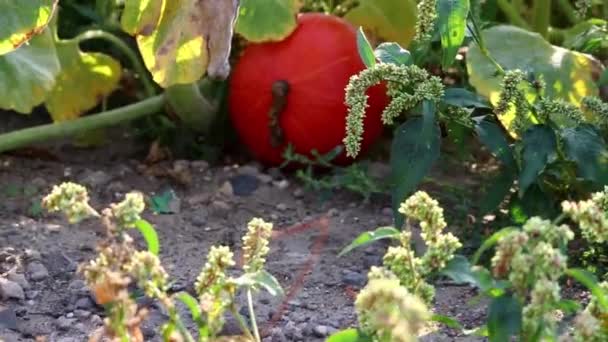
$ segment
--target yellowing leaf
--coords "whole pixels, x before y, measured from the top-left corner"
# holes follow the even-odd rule
[[[126,32],[132,35],[150,35],[157,26],[161,16],[165,1],[161,0],[125,0],[125,5],[121,20],[121,26]]]
[[[569,101],[575,105],[579,106],[583,96],[597,96],[599,91],[592,76],[598,62],[591,56],[552,45],[537,34],[517,27],[506,25],[499,25],[486,30],[482,33],[489,52],[505,70],[520,69],[526,72],[532,72],[538,77],[542,76],[547,86],[546,95]],[[499,100],[501,77],[497,76],[495,68],[481,52],[477,45],[473,44],[470,48],[467,55],[467,69],[470,82],[482,96],[489,98],[492,104],[496,105]],[[516,137],[515,131],[511,126],[515,117],[513,109],[498,118],[513,137]],[[531,93],[527,96],[530,101],[534,99],[535,95]]]
[[[207,72],[210,76],[223,78],[227,77],[230,70],[228,59],[231,47],[231,41],[237,8],[237,0],[173,0],[165,2],[161,18],[155,30],[148,36],[141,35],[137,36],[137,42],[147,68],[152,74],[155,81],[161,86],[166,88],[172,85],[193,83],[198,80]]]
[[[49,29],[33,37],[27,45],[23,45],[18,49],[0,56],[0,102],[0,109],[14,110],[21,113],[30,113],[34,107],[44,102],[48,92],[54,87],[56,75],[61,71],[52,35]]]
[[[351,10],[345,15],[345,19],[356,26],[361,26],[375,35],[389,41],[396,42],[404,47],[408,47],[415,34],[416,12],[417,14],[416,2],[412,0],[360,0],[359,5]]]
[[[121,64],[106,54],[84,52],[80,51],[77,40],[56,41],[57,54],[61,65],[61,70],[56,79],[55,85],[49,93],[45,105],[51,116],[55,122],[74,119],[99,104],[100,100],[109,94],[117,88],[121,75]]]
[[[241,0],[236,25],[236,32],[240,34],[249,41],[257,42],[268,41],[276,41],[281,40],[291,34],[297,25],[296,16],[301,6],[301,1],[297,0]]]
[[[2,0],[0,3],[0,55],[3,55],[16,49],[36,35],[41,33],[45,28],[54,14],[57,0]]]

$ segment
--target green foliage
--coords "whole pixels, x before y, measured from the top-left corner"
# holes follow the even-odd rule
[[[10,1],[3,1],[0,5],[0,13],[3,13],[2,22],[0,29],[0,56],[17,49],[29,41],[31,37],[36,35],[43,31],[54,15],[57,3],[57,0],[34,0],[26,2]]]
[[[467,19],[469,14],[470,5],[469,0],[437,0],[438,29],[440,34],[443,51],[442,62],[442,66],[444,69],[450,66],[453,62],[459,49],[464,41],[465,36]]]

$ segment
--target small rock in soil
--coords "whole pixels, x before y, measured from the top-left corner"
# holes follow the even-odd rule
[[[27,270],[28,273],[31,280],[35,281],[39,281],[43,280],[49,276],[48,270],[47,269],[42,263],[38,262],[33,262],[28,265]]]
[[[192,169],[198,172],[202,172],[206,171],[209,167],[209,163],[207,161],[201,160],[191,161],[190,165]]]
[[[248,164],[250,165],[246,165],[239,167],[238,172],[241,175],[246,175],[255,176],[259,174],[260,168],[258,165]]]
[[[57,319],[56,322],[57,327],[61,330],[69,330],[71,326],[75,323],[76,319],[72,318],[68,318],[63,316]]]
[[[284,330],[285,335],[289,340],[293,341],[299,339],[303,337],[301,329],[297,327],[295,323],[292,321],[288,321],[285,325],[283,330]]]
[[[272,183],[273,179],[272,176],[271,176],[267,174],[258,174],[257,177],[259,181],[265,184],[269,184]]]
[[[335,329],[334,328],[323,325],[318,325],[314,327],[312,333],[313,331],[314,336],[321,338],[321,337],[325,337],[332,333]]]
[[[255,192],[259,186],[259,182],[258,178],[254,175],[248,174],[241,174],[233,177],[229,180],[233,190],[234,195],[239,196],[248,196]]]
[[[18,329],[17,328],[17,317],[14,310],[12,309],[13,308],[0,306],[0,328],[4,328],[14,330]]]
[[[284,190],[288,188],[289,186],[289,181],[285,179],[284,180],[278,181],[273,182],[274,186],[276,187],[280,190]]]
[[[30,249],[26,249],[25,252],[25,257],[29,260],[33,260],[31,261],[37,260],[41,260],[41,253],[36,250]]]
[[[361,287],[365,285],[366,281],[366,276],[360,273],[347,270],[343,271],[342,281],[347,285],[356,286]]]
[[[283,211],[287,210],[288,207],[287,206],[285,203],[279,203],[276,208],[278,209],[276,210]]]
[[[113,178],[105,172],[100,170],[96,171],[88,171],[83,178],[81,182],[93,188],[99,188],[104,186],[109,183]]]
[[[94,309],[96,305],[92,299],[88,297],[85,297],[78,299],[75,304],[75,307],[78,309],[89,310]]]
[[[280,328],[276,327],[271,330],[271,336],[269,340],[271,342],[285,342],[289,341],[285,335],[281,330]]]
[[[97,325],[99,325],[103,324],[103,319],[98,315],[92,315],[90,320],[92,324]]]
[[[234,194],[234,190],[232,184],[229,182],[227,181],[223,183],[223,184],[219,189],[219,193],[229,198],[233,196]]]
[[[231,207],[226,202],[220,201],[213,201],[210,206],[211,212],[211,214],[215,215],[220,216],[224,215],[231,211]]]
[[[2,278],[0,278],[0,297],[4,299],[16,299],[21,300],[25,299],[25,295],[22,287],[16,282],[12,281]]]
[[[30,288],[30,284],[22,273],[11,272],[7,275],[7,279],[14,282],[18,283],[22,288],[26,290]]]
[[[80,318],[78,319],[83,319],[87,318],[91,316],[91,312],[85,310],[77,309],[74,312],[75,317]]]

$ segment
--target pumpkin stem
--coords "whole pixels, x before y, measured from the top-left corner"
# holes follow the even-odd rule
[[[271,145],[274,147],[278,147],[284,143],[284,138],[283,131],[279,124],[279,118],[287,103],[287,96],[289,92],[289,83],[284,80],[274,81],[271,89],[272,93],[272,103],[269,112],[270,122],[269,124],[271,132]]]

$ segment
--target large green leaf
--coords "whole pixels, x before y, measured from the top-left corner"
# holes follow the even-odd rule
[[[228,57],[230,53],[233,28],[237,10],[237,0],[227,0],[219,2],[210,0],[173,0],[165,2],[158,25],[150,35],[138,35],[137,40],[139,48],[146,66],[150,71],[155,81],[164,88],[177,84],[185,84],[192,83],[198,80],[207,72],[210,76],[224,78],[228,76],[229,70]],[[141,27],[140,23],[134,23],[135,27]],[[140,21],[148,17],[141,16]]]
[[[49,93],[45,103],[46,107],[54,121],[57,122],[74,119],[99,104],[100,100],[108,95],[118,88],[121,75],[121,64],[111,57],[102,53],[82,52],[79,48],[79,40],[65,40],[56,42],[57,55],[61,66],[61,70],[56,79],[55,85]]]
[[[366,37],[362,27],[357,30],[357,44],[359,55],[366,66],[370,68],[374,66],[376,62],[376,57],[368,39]]]
[[[410,52],[403,48],[399,44],[392,42],[384,42],[377,47],[374,52],[375,56],[380,62],[385,63],[391,63],[397,65],[412,65],[412,58]]]
[[[397,238],[400,232],[393,227],[380,227],[376,229],[377,230],[362,233],[338,254],[338,257],[340,257],[359,247],[365,246],[374,242],[382,239],[393,238]]]
[[[546,95],[569,101],[575,105],[579,105],[584,96],[598,95],[598,88],[594,82],[592,74],[598,63],[591,56],[565,49],[561,47],[551,45],[538,34],[517,27],[506,25],[497,25],[481,32],[490,53],[505,70],[519,69],[531,72],[538,77],[542,76],[547,86]],[[500,95],[500,84],[503,77],[497,76],[495,67],[481,52],[477,44],[472,44],[467,54],[467,68],[470,82],[480,94],[490,99],[491,103],[496,105]],[[515,117],[514,111],[512,110],[499,116],[500,121],[507,129],[512,136],[517,136],[512,125]],[[534,100],[535,96],[531,91],[527,96],[529,100]]]
[[[4,0],[0,2],[0,56],[8,53],[18,48],[28,41],[34,36],[40,34],[47,26],[54,14],[56,6],[58,0]]]
[[[520,193],[524,194],[529,186],[534,182],[545,167],[555,156],[557,147],[557,143],[555,135],[552,129],[545,125],[535,125],[525,131],[522,137],[523,148],[522,153],[522,169],[519,176],[519,183]]]
[[[164,4],[164,0],[125,0],[124,10],[121,19],[121,25],[124,31],[132,35],[142,35],[146,36],[151,34],[156,28],[159,22],[162,12],[162,8]]]
[[[416,2],[412,0],[360,0],[358,6],[350,10],[344,17],[348,21],[357,26],[361,26],[367,30],[371,31],[375,36],[383,38],[382,40],[396,42],[404,47],[408,47],[415,34],[416,12],[417,14]]]
[[[490,341],[495,342],[506,342],[510,341],[512,336],[518,333],[521,328],[522,322],[522,309],[520,304],[515,297],[508,295],[504,295],[493,299],[489,306],[487,327],[488,325],[489,337]]]
[[[301,6],[301,2],[297,0],[241,0],[235,30],[245,38],[250,41],[256,42],[281,40],[293,32],[297,24],[296,16]]]
[[[425,116],[411,118],[396,129],[392,144],[390,161],[394,186],[392,193],[392,199],[395,223],[396,227],[402,226],[404,219],[397,211],[401,202],[405,200],[407,196],[423,179],[439,156],[440,152],[440,130],[434,119],[434,115],[423,115]]]
[[[0,109],[14,110],[21,113],[30,113],[34,107],[44,102],[48,93],[55,86],[55,79],[60,70],[60,65],[57,55],[52,35],[49,29],[32,38],[29,43],[10,53],[0,56],[0,102]]]
[[[576,127],[563,129],[561,135],[564,147],[564,152],[567,158],[576,163],[579,176],[585,179],[597,182],[606,182],[608,179],[608,169],[606,165],[606,155],[607,153],[605,141],[595,127],[589,124],[584,124]]]
[[[438,25],[443,52],[442,59],[442,64],[443,68],[449,67],[455,59],[457,53],[463,42],[465,37],[467,17],[468,17],[470,6],[469,0],[438,0],[436,4],[438,19]]]

